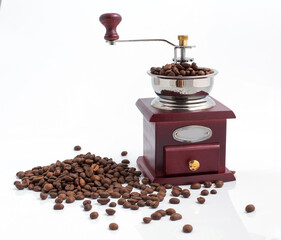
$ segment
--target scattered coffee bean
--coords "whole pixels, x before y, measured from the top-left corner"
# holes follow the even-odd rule
[[[174,204],[179,204],[180,203],[180,199],[176,198],[171,198],[169,201],[169,203]]]
[[[152,218],[148,217],[144,217],[143,220],[143,222],[147,224],[151,222]]]
[[[88,204],[91,204],[91,200],[84,200],[83,203],[84,206]]]
[[[160,213],[156,211],[157,212],[155,212],[151,214],[151,218],[154,220],[160,220],[162,216],[161,213]]]
[[[101,198],[97,199],[97,202],[101,204],[102,205],[107,205],[105,204],[109,203],[110,199],[108,198]]]
[[[183,189],[181,193],[184,198],[188,198],[190,195],[190,191],[187,189]]]
[[[45,184],[43,188],[43,191],[48,192],[53,189],[53,185],[51,184]]]
[[[206,190],[202,190],[201,193],[202,196],[207,196],[209,193],[209,191],[205,189]]]
[[[63,201],[63,199],[58,197],[58,198],[55,199],[55,203],[62,203]]]
[[[125,164],[130,164],[130,161],[127,159],[123,159],[121,162]]]
[[[206,188],[210,188],[212,186],[212,182],[208,181],[205,181],[204,184],[205,189]]]
[[[173,215],[171,214],[176,213],[176,210],[172,208],[168,208],[167,210],[166,208],[166,214],[169,215]]]
[[[118,199],[117,203],[118,201],[118,205],[123,205],[126,201],[126,199],[125,198],[122,198]]]
[[[75,146],[74,147],[75,152],[76,151],[80,151],[81,150],[81,146],[77,145]]]
[[[180,196],[181,192],[179,190],[175,189],[173,189],[171,193],[172,195],[176,197]]]
[[[117,230],[119,228],[118,224],[114,223],[110,223],[109,225],[109,229],[112,230]]]
[[[15,185],[18,190],[22,190],[26,187],[22,184],[17,184]]]
[[[95,219],[98,218],[99,215],[97,211],[96,213],[95,211],[91,213],[90,216],[91,219]]]
[[[43,200],[47,199],[48,195],[49,194],[41,192],[40,194],[40,198]]]
[[[88,204],[84,205],[84,210],[86,211],[90,211],[92,209],[92,205],[91,204]]]
[[[203,204],[205,202],[205,198],[203,197],[198,197],[197,199],[198,203]]]
[[[122,151],[121,154],[121,156],[125,156],[129,153],[126,151]]]
[[[174,221],[182,219],[182,215],[178,213],[174,213],[170,216],[170,220]]]
[[[137,205],[133,205],[129,208],[132,210],[138,210],[139,208],[139,206]]]
[[[53,208],[55,209],[53,210],[62,210],[64,207],[64,205],[60,203],[56,203]]]
[[[116,205],[116,202],[110,202],[109,207],[116,207],[117,203]]]
[[[190,188],[193,189],[200,189],[201,188],[201,184],[199,183],[195,183],[191,184]]]
[[[213,189],[209,192],[212,194],[217,194],[217,190]]]
[[[131,203],[126,201],[123,205],[123,208],[129,208],[133,205]]]
[[[192,232],[193,228],[192,225],[188,224],[187,224],[185,225],[184,225],[182,230],[184,233],[188,233]]]
[[[65,202],[68,203],[73,203],[75,201],[75,197],[74,196],[71,196],[67,197]]]
[[[108,215],[114,215],[116,211],[113,209],[108,208],[108,209],[105,210]]]
[[[255,206],[252,204],[250,204],[245,207],[245,211],[248,213],[255,211]]]
[[[145,201],[141,200],[140,199],[137,203],[138,206],[140,207],[144,207],[146,205]]]
[[[166,184],[163,186],[167,189],[170,189],[174,186],[171,184]]]
[[[215,185],[217,188],[221,188],[224,184],[224,182],[220,180],[219,180],[215,182]]]
[[[162,209],[156,211],[159,212],[162,216],[162,217],[167,215],[166,211]]]

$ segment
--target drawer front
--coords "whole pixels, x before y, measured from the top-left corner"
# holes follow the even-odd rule
[[[164,147],[164,166],[166,175],[187,174],[192,174],[208,172],[217,172],[218,170],[220,154],[220,143],[214,143],[212,144],[198,144],[175,146],[168,146]]]

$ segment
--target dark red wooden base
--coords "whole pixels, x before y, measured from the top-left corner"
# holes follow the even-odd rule
[[[152,182],[160,183],[161,184],[165,184],[167,183],[175,185],[184,185],[191,184],[195,182],[199,182],[202,183],[205,181],[209,181],[214,182],[218,180],[221,180],[225,182],[228,181],[233,181],[236,179],[233,173],[231,172],[226,168],[224,173],[209,173],[197,175],[192,175],[186,176],[188,175],[176,176],[169,176],[157,177],[155,173],[152,168],[149,167],[148,163],[144,160],[143,156],[139,156],[137,160],[137,164],[140,170],[141,170],[145,177],[148,177],[151,181]]]

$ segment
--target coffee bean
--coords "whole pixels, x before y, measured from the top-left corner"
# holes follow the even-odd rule
[[[107,205],[105,204],[109,203],[110,199],[108,198],[99,198],[101,199],[97,199],[97,202],[101,204],[102,205]]]
[[[108,209],[105,210],[108,215],[114,215],[116,211],[113,209],[108,208]]]
[[[15,185],[18,190],[23,190],[25,188],[23,184],[17,184]]]
[[[199,183],[195,183],[191,184],[190,188],[193,189],[200,189],[201,188],[201,184]]]
[[[169,215],[173,215],[171,214],[176,213],[176,210],[172,208],[168,208],[167,210],[166,208],[166,214]]]
[[[156,211],[159,212],[162,216],[162,217],[167,215],[166,211],[162,209]]]
[[[92,205],[91,204],[88,204],[84,205],[84,210],[86,211],[90,211],[92,209]]]
[[[161,213],[160,213],[156,211],[157,212],[152,213],[151,215],[151,219],[156,220],[160,220],[162,216]]]
[[[113,198],[120,198],[121,196],[122,195],[118,192],[113,192],[109,195]]]
[[[152,218],[148,217],[144,217],[143,220],[143,222],[147,224],[151,222]]]
[[[41,192],[40,194],[40,198],[43,200],[47,199],[48,195],[49,194]]]
[[[91,200],[84,200],[83,203],[84,206],[88,204],[91,204]]]
[[[215,185],[217,188],[221,188],[224,184],[224,182],[220,180],[219,180],[215,182]]]
[[[69,196],[67,197],[65,202],[68,203],[73,203],[75,201],[75,197],[73,196]]]
[[[252,204],[250,204],[245,207],[245,211],[248,213],[255,211],[255,206]]]
[[[188,198],[190,195],[190,191],[187,189],[183,189],[181,193],[184,198]]]
[[[55,192],[50,192],[49,194],[51,198],[56,198],[57,197],[57,193]]]
[[[126,199],[125,198],[122,198],[118,199],[117,203],[118,201],[118,205],[123,205],[126,201]]]
[[[171,193],[172,195],[176,197],[180,196],[181,192],[179,190],[175,189],[173,189]]]
[[[217,190],[213,189],[209,192],[212,194],[217,194]]]
[[[179,204],[180,203],[180,199],[176,198],[171,198],[169,201],[169,203],[174,204]]]
[[[130,164],[130,161],[127,159],[123,159],[121,162],[125,164]]]
[[[67,194],[62,193],[58,195],[58,198],[62,198],[60,199],[65,200],[67,196],[65,195]]]
[[[78,200],[82,200],[86,197],[82,194],[79,194],[75,196],[75,199]]]
[[[62,210],[64,207],[64,205],[60,203],[56,203],[53,208],[55,210]]]
[[[182,219],[182,215],[178,213],[174,213],[170,216],[170,220],[174,221]]]
[[[166,71],[167,70],[170,70],[172,68],[172,64],[167,64],[162,68]]]
[[[116,207],[117,203],[116,205],[116,202],[110,202],[109,207]]]
[[[99,215],[97,211],[96,213],[95,211],[91,213],[90,216],[91,219],[95,219],[98,218]]]
[[[198,73],[198,75],[205,75],[205,72],[203,70],[199,70]]]
[[[182,230],[184,233],[188,233],[192,232],[193,228],[192,225],[188,224],[187,224],[185,225],[184,225]]]
[[[146,205],[144,201],[143,200],[139,200],[137,203],[138,206],[140,207],[144,207]]]
[[[77,145],[75,146],[74,147],[75,152],[76,151],[80,151],[81,150],[81,146]]]
[[[55,202],[58,203],[62,203],[63,201],[63,199],[58,197],[58,198],[55,199]]]
[[[212,186],[212,182],[208,181],[205,181],[204,184],[205,189],[206,188],[210,188]]]
[[[95,192],[91,193],[91,196],[89,196],[93,199],[97,199],[99,196],[99,194]]]
[[[174,186],[171,184],[166,184],[163,186],[167,189],[170,189]]]
[[[16,176],[21,179],[25,176],[25,173],[22,171],[18,171],[20,172],[17,172]]]
[[[53,185],[51,184],[45,184],[43,188],[43,191],[48,192],[53,189]]]
[[[157,208],[159,205],[159,201],[152,201],[152,203],[150,205],[151,208]]]
[[[119,228],[118,224],[114,223],[110,223],[109,225],[109,229],[112,230],[117,230]]]
[[[139,206],[137,205],[133,205],[129,208],[132,210],[138,210],[139,208]]]
[[[203,204],[205,202],[205,198],[203,197],[198,197],[197,199],[198,203]]]
[[[207,196],[209,193],[209,191],[205,189],[206,190],[202,190],[201,193],[202,196]]]
[[[125,156],[129,153],[126,151],[122,151],[121,154],[121,156]]]

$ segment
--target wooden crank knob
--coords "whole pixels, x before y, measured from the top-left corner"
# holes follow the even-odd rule
[[[105,13],[107,14],[102,14],[99,19],[101,23],[105,26],[106,30],[106,33],[104,37],[105,40],[110,41],[118,40],[119,38],[119,36],[116,30],[116,28],[121,21],[122,19],[121,15],[120,15],[116,13]]]

